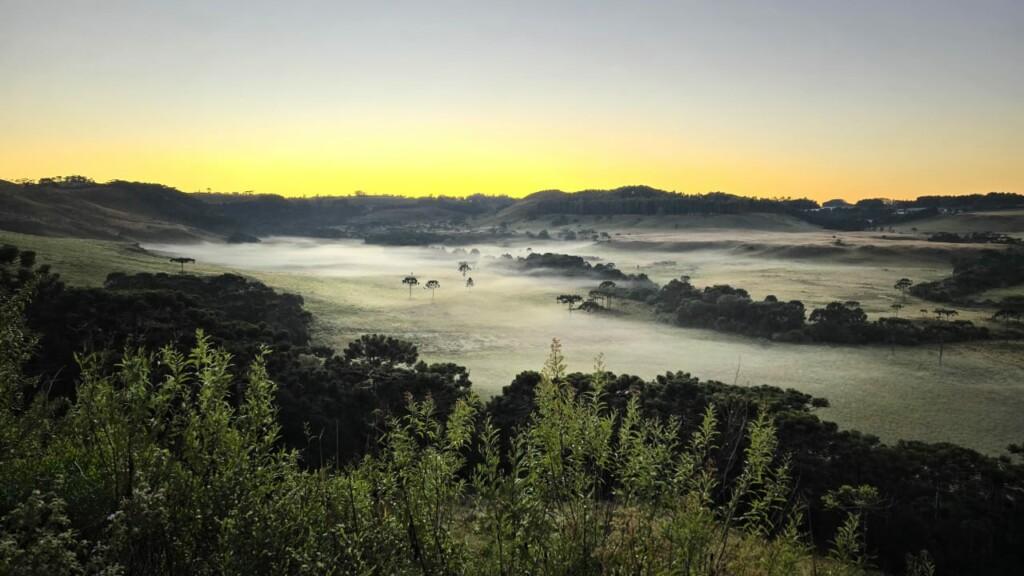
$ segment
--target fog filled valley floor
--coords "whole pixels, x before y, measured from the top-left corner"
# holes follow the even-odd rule
[[[475,388],[483,397],[496,393],[522,371],[540,367],[553,337],[562,341],[570,370],[588,371],[599,353],[611,371],[649,377],[678,369],[702,378],[747,385],[770,384],[830,399],[831,406],[818,412],[822,418],[891,440],[910,439],[953,442],[997,455],[1024,436],[1024,346],[1019,342],[989,341],[946,346],[942,366],[935,346],[902,347],[789,344],[659,323],[641,306],[616,301],[623,314],[610,316],[568,311],[554,299],[565,292],[585,295],[597,280],[546,275],[525,275],[500,265],[500,255],[525,256],[531,251],[575,254],[614,263],[626,273],[643,272],[660,285],[685,273],[699,286],[727,283],[747,290],[756,301],[772,293],[782,300],[801,299],[810,309],[833,300],[858,300],[869,315],[890,314],[889,305],[905,300],[892,286],[900,276],[919,282],[941,278],[950,272],[947,260],[895,242],[884,250],[849,251],[845,258],[812,258],[805,254],[829,247],[832,234],[817,230],[778,231],[692,230],[659,229],[616,236],[612,242],[520,241],[508,245],[474,244],[480,256],[453,253],[454,248],[368,246],[357,240],[316,240],[301,238],[269,238],[258,244],[143,244],[140,249],[124,243],[48,238],[0,232],[0,241],[38,251],[40,262],[51,263],[69,282],[98,285],[109,271],[175,271],[170,255],[196,258],[195,273],[237,272],[260,280],[277,289],[301,294],[313,315],[316,338],[338,349],[364,333],[381,333],[413,341],[427,360],[454,362],[468,367]],[[902,315],[915,316],[935,305],[908,297]],[[961,317],[985,325],[991,309],[961,310]],[[475,285],[468,289],[456,263],[469,260]],[[876,238],[842,234],[847,245],[886,243]],[[420,279],[411,296],[401,279],[412,272]],[[441,282],[433,297],[423,286],[431,278]]]

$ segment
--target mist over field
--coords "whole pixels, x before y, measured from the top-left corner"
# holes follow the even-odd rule
[[[0,0],[0,440],[0,576],[352,576],[1024,576],[1024,0],[691,2],[336,2]]]
[[[315,332],[338,349],[364,333],[381,333],[413,341],[427,360],[456,362],[469,368],[476,391],[485,396],[497,393],[521,370],[539,369],[553,337],[562,341],[571,370],[588,372],[599,354],[610,370],[649,378],[668,371],[687,371],[698,377],[745,385],[778,385],[829,399],[832,405],[821,414],[845,427],[868,431],[886,440],[909,439],[953,442],[995,453],[1024,435],[1024,354],[1016,343],[948,345],[940,366],[936,347],[847,346],[790,344],[658,323],[639,312],[615,317],[568,311],[554,299],[565,292],[584,295],[598,283],[590,278],[567,278],[554,274],[523,274],[502,264],[503,253],[518,257],[545,251],[578,254],[596,262],[614,262],[623,272],[644,272],[659,284],[685,273],[699,286],[726,283],[747,288],[756,300],[773,293],[781,299],[802,299],[810,308],[835,300],[859,300],[869,314],[884,313],[899,296],[892,288],[893,278],[909,275],[924,281],[946,275],[948,266],[938,261],[838,262],[830,260],[748,257],[723,247],[684,250],[643,248],[665,238],[653,232],[647,244],[537,241],[450,247],[394,247],[367,245],[361,241],[274,237],[257,244],[145,244],[146,249],[165,254],[186,254],[198,260],[255,276],[275,287],[302,294],[315,316]],[[730,241],[771,244],[775,235],[731,232]],[[676,241],[720,242],[723,232],[711,232],[699,236],[662,233]],[[475,287],[467,288],[456,264],[470,261]],[[401,279],[412,272],[420,279],[411,296]],[[423,286],[430,278],[441,282],[433,300]],[[786,242],[815,244],[818,237],[787,238]],[[906,314],[918,314],[912,304]]]

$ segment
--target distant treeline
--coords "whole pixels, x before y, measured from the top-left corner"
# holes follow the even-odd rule
[[[913,200],[863,199],[852,205],[839,200],[824,202],[821,208],[804,212],[801,217],[809,222],[832,229],[845,230],[858,230],[887,227],[950,212],[965,212],[991,210],[1003,210],[1024,208],[1024,195],[1015,193],[993,192],[986,194],[977,194],[954,196],[923,196]]]
[[[265,368],[276,389],[281,442],[300,451],[303,467],[344,467],[375,454],[389,418],[409,414],[408,398],[432,398],[438,415],[447,417],[458,399],[467,399],[471,386],[467,369],[454,364],[421,362],[413,344],[381,335],[365,335],[340,352],[312,343],[309,332],[311,319],[298,296],[277,293],[259,282],[233,275],[198,277],[182,274],[112,274],[103,288],[66,287],[48,268],[36,266],[34,254],[6,246],[0,252],[0,293],[4,298],[32,286],[32,299],[27,308],[28,327],[39,340],[27,357],[26,396],[45,394],[51,399],[63,397],[73,406],[80,380],[75,352],[99,352],[96,361],[113,368],[126,348],[145,347],[152,352],[165,344],[183,351],[196,344],[195,329],[202,328],[216,345],[231,351],[234,365],[245,365],[266,343],[272,347]],[[728,486],[743,472],[733,461],[749,447],[748,425],[759,410],[768,409],[778,427],[779,449],[787,458],[797,491],[791,497],[809,513],[808,533],[823,550],[845,516],[827,507],[825,494],[844,485],[877,487],[883,499],[864,512],[870,552],[886,574],[904,570],[905,554],[929,550],[941,574],[1019,574],[1024,568],[1024,522],[1019,495],[1024,491],[1024,467],[1006,457],[994,458],[955,445],[906,442],[884,445],[874,436],[842,430],[812,413],[828,402],[801,393],[767,386],[747,387],[700,380],[680,371],[649,379],[607,373],[601,401],[620,414],[634,397],[647,417],[680,423],[679,438],[684,444],[701,425],[704,412],[713,404],[721,415],[711,432],[718,438],[707,466]],[[507,468],[518,462],[512,434],[534,418],[540,374],[530,371],[521,373],[485,406],[483,416],[495,424],[503,446],[500,466]],[[70,507],[65,522],[85,536],[103,538],[99,525],[83,521],[95,517],[93,508]],[[479,429],[466,449],[467,467],[459,472],[465,479],[489,457],[480,452],[487,439]],[[593,392],[593,375],[568,374],[564,381],[581,395]],[[227,392],[228,401],[237,404],[249,395],[249,384],[260,385],[250,374]],[[779,310],[778,328],[796,324],[797,315]],[[678,283],[670,289],[683,302],[695,289]],[[169,376],[167,364],[153,365],[155,383]],[[714,502],[727,502],[730,494],[723,488],[706,495]],[[742,296],[738,290],[715,287],[716,301],[726,296]],[[80,492],[62,488],[73,502],[91,501]],[[0,517],[16,505],[5,490]],[[131,491],[131,467],[118,473]],[[89,488],[72,475],[69,487]],[[235,555],[260,553],[235,548]],[[197,389],[196,398],[202,402],[205,392]],[[145,486],[135,487],[146,498]]]
[[[516,201],[506,196],[473,195],[464,198],[446,197],[430,197],[414,198],[398,196],[374,196],[361,194],[349,196],[325,196],[290,198],[269,194],[222,194],[204,193],[195,195],[205,202],[216,207],[223,214],[256,231],[301,230],[314,229],[324,231],[339,225],[369,226],[374,224],[403,226],[427,223],[458,223],[472,216],[495,213]]]
[[[866,199],[851,205],[836,199],[822,204],[808,199],[746,197],[720,192],[684,194],[642,186],[630,186],[607,190],[587,190],[571,193],[544,190],[521,199],[480,194],[464,197],[411,197],[358,194],[347,196],[286,197],[273,194],[237,193],[184,193],[166,186],[117,180],[103,184],[78,176],[12,183],[0,181],[0,205],[9,210],[0,223],[6,229],[35,233],[52,228],[96,237],[112,234],[103,227],[104,218],[115,218],[94,209],[98,206],[169,223],[183,224],[223,237],[239,234],[260,236],[282,234],[327,237],[361,237],[390,228],[427,226],[432,229],[459,229],[473,217],[494,217],[496,230],[521,218],[575,215],[661,215],[771,213],[787,214],[832,229],[853,230],[883,227],[951,211],[996,210],[1024,207],[1024,195],[998,192],[960,196],[927,196],[905,201]],[[49,213],[86,212],[97,222],[87,230],[64,230],[72,224],[41,226],[40,220],[54,216]],[[132,234],[132,229],[110,221],[120,234]]]
[[[734,214],[758,212],[794,213],[819,207],[816,202],[806,199],[774,199],[746,197],[719,192],[700,194],[685,194],[665,191],[645,186],[629,186],[608,190],[585,190],[569,194],[558,191],[536,193],[526,199],[531,203],[529,213],[534,216],[552,214],[601,215],[631,214],[648,215],[718,214]]]

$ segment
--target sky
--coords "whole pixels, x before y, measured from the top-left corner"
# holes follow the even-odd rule
[[[0,179],[82,174],[100,181],[122,179],[164,183],[184,190],[249,191],[295,195],[367,193],[418,195],[508,194],[519,197],[541,189],[572,190],[638,184],[691,193],[717,190],[745,195],[851,199],[1024,190],[1024,0],[993,0],[613,2],[605,1],[304,1],[0,0]]]

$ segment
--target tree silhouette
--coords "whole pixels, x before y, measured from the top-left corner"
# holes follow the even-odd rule
[[[894,285],[895,289],[902,293],[904,300],[906,300],[906,296],[907,292],[913,283],[910,279],[906,278],[900,278]]]
[[[933,310],[940,322],[951,319],[953,317],[959,315],[956,310],[944,308],[937,308]],[[938,362],[940,366],[942,363],[944,352],[944,330],[940,329],[939,332],[939,355]]]
[[[465,283],[465,287],[468,288],[473,288],[475,284],[473,279],[472,277],[468,277]]]
[[[183,257],[176,257],[168,259],[171,262],[180,264],[180,273],[184,273],[184,265],[187,263],[195,263],[195,260],[193,258]]]
[[[563,294],[556,297],[556,302],[567,305],[570,313],[570,315],[573,310],[575,305],[583,301],[582,296],[574,294]]]
[[[434,302],[435,290],[440,287],[439,281],[435,280],[428,280],[423,288],[431,290],[431,301]]]
[[[611,300],[613,296],[612,292],[617,285],[614,281],[609,280],[605,280],[599,284],[598,288],[604,296],[607,308],[611,310],[612,306]]]
[[[419,284],[418,278],[412,273],[402,279],[402,283],[408,286],[409,290],[409,299],[411,299],[413,286],[415,286]]]
[[[902,309],[903,305],[899,303],[894,303],[889,307],[894,310],[894,314],[897,318],[898,317],[900,309]]]
[[[470,264],[466,261],[460,261],[458,265],[458,269],[462,274],[463,277],[466,277],[466,275],[472,268]]]

